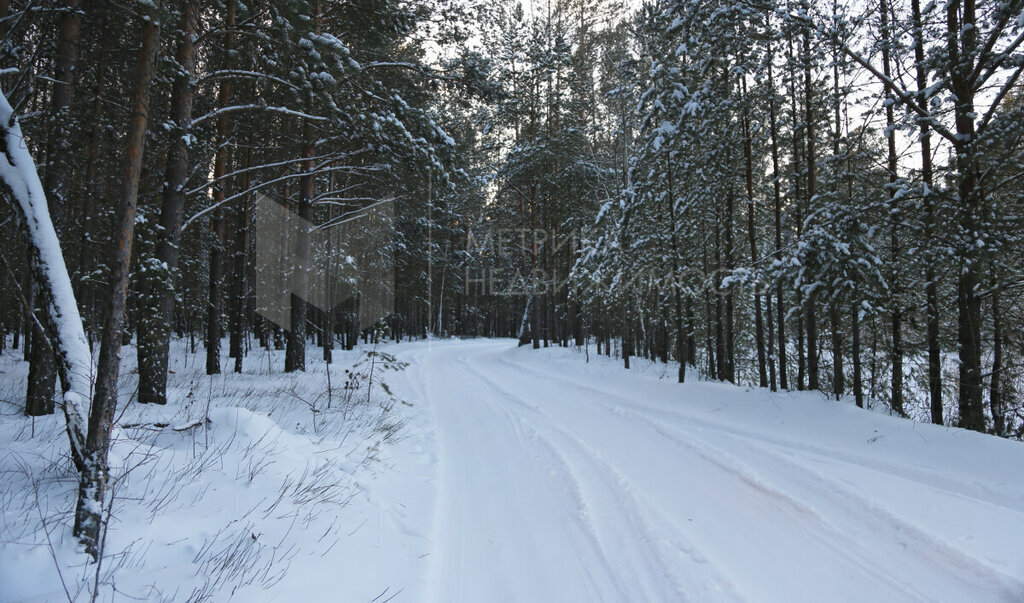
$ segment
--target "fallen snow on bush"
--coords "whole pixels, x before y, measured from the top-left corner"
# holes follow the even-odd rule
[[[387,395],[378,383],[394,377],[379,371],[370,397],[366,395],[367,349],[335,353],[329,397],[326,367],[315,348],[310,348],[307,373],[282,375],[283,353],[257,350],[247,358],[243,374],[205,375],[202,355],[189,354],[183,342],[173,342],[167,406],[135,404],[134,350],[126,347],[117,425],[110,455],[113,497],[102,565],[87,564],[70,534],[77,478],[68,456],[62,416],[31,418],[21,415],[27,364],[1,356],[0,479],[0,600],[87,600],[95,589],[99,600],[227,600],[299,599],[322,600],[327,589],[365,600],[401,587],[400,532],[380,527],[394,520],[372,493],[375,481],[393,464],[390,448],[401,436],[400,420],[392,408],[400,402]]]

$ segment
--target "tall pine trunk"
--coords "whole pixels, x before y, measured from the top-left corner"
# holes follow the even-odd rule
[[[221,373],[220,358],[222,331],[225,230],[223,204],[226,198],[227,183],[224,177],[227,173],[229,115],[224,113],[217,118],[217,144],[213,176],[215,182],[213,190],[213,203],[215,207],[211,217],[211,227],[212,239],[209,255],[209,271],[206,345],[206,374],[217,374]],[[233,0],[228,0],[224,25],[226,32],[224,46],[224,69],[231,69],[234,38],[232,31],[235,22],[236,4]],[[230,102],[231,87],[229,78],[221,83],[216,104],[220,108],[227,107]]]
[[[782,254],[782,199],[780,178],[777,112],[775,91],[772,66],[772,61],[768,61],[769,110],[774,210],[774,250],[776,259],[780,259]],[[787,354],[785,328],[785,307],[783,295],[783,287],[781,279],[776,279],[776,298],[778,353],[778,368],[779,386],[784,390],[788,390],[788,380],[786,362]],[[771,53],[770,40],[768,52],[770,59],[775,56]]]
[[[175,133],[168,150],[156,254],[158,262],[167,268],[155,282],[146,282],[150,290],[143,291],[142,302],[150,301],[141,311],[138,324],[139,403],[165,404],[169,357],[169,347],[175,300],[175,281],[180,252],[179,247],[185,198],[185,187],[189,172],[187,139],[192,117],[192,91],[191,80],[195,71],[195,56],[194,39],[196,28],[196,15],[192,0],[181,0],[180,40],[175,59],[180,69],[175,79],[172,92],[171,111],[175,126]]]
[[[856,302],[851,305],[851,322],[852,344],[851,353],[853,365],[853,391],[857,407],[864,408],[861,352],[860,310]]]
[[[978,290],[977,246],[974,239],[977,228],[977,215],[980,202],[978,186],[978,164],[974,149],[975,129],[974,91],[971,76],[976,49],[976,0],[950,0],[947,5],[947,48],[951,69],[951,87],[955,100],[954,107],[957,141],[955,146],[958,177],[959,224],[962,239],[956,249],[959,262],[959,276],[957,289],[959,366],[959,398],[960,426],[980,432],[985,430],[985,419],[982,398],[983,378],[981,370],[981,302]]]
[[[992,297],[993,339],[993,351],[992,372],[990,388],[990,409],[993,419],[993,434],[1000,436],[1004,435],[1005,431],[1004,403],[1002,394],[1003,346],[1004,337],[1000,303],[1000,297],[998,285],[993,288]]]
[[[902,325],[903,313],[898,265],[901,259],[899,223],[900,219],[896,187],[898,178],[893,103],[889,102],[886,106],[887,167],[888,179],[890,230],[890,264],[889,268],[891,316],[891,346],[890,362],[892,371],[891,380],[891,405],[893,410],[901,415],[905,414],[903,404],[903,364],[904,356],[902,340]],[[880,20],[883,39],[882,50],[884,75],[891,79],[891,49],[892,35],[889,24],[889,10],[887,0],[880,0]]]
[[[831,326],[831,346],[833,365],[833,392],[837,400],[844,394],[845,382],[843,355],[843,342],[841,330],[842,319],[841,302],[838,292],[833,292],[833,297],[829,302],[829,314]],[[845,98],[842,94],[840,87],[840,63],[841,55],[835,47],[833,65],[833,80],[835,96],[833,103],[834,105],[833,161],[838,162],[841,154],[841,133],[842,129],[841,110],[845,102]],[[837,178],[834,185],[838,197],[840,182]],[[838,9],[834,0],[833,6],[838,16]],[[852,194],[847,198],[852,203]]]
[[[667,203],[669,211],[671,235],[673,304],[675,340],[675,355],[679,364],[677,377],[679,383],[685,382],[686,362],[684,355],[684,340],[680,286],[679,251],[674,189],[673,182],[673,172],[670,157],[666,157],[667,169],[668,196]]]
[[[295,251],[297,261],[300,265],[296,277],[292,282],[290,325],[287,337],[285,360],[285,372],[305,371],[305,361],[307,303],[303,296],[307,294],[308,282],[307,268],[310,264],[310,233],[301,229],[296,235]],[[298,215],[307,223],[312,223],[312,203],[315,177],[313,173],[314,133],[310,121],[304,120],[302,131],[304,159],[303,164],[304,174],[301,184],[298,206]]]
[[[814,97],[811,64],[811,34],[809,30],[804,33],[803,43],[804,51],[805,118],[807,163],[807,198],[809,211],[813,211],[816,193],[816,179],[815,122],[813,106]],[[807,365],[808,387],[812,390],[820,390],[819,375],[816,304],[816,291],[812,289],[808,292],[805,304],[805,312],[807,344]]]
[[[943,414],[940,333],[937,275],[934,266],[934,259],[930,257],[925,261],[928,367],[928,386],[932,423],[943,424]],[[921,120],[919,136],[922,166],[922,194],[925,213],[925,238],[928,242],[933,240],[935,228],[935,196],[933,192],[933,172],[930,127],[926,120]],[[918,105],[923,107],[927,106],[928,77],[925,62],[925,50],[920,0],[911,0]]]
[[[752,266],[757,266],[759,261],[756,239],[754,195],[753,188],[753,164],[751,132],[749,117],[745,107],[742,119],[742,125],[744,138],[745,178],[747,197],[747,227]],[[755,293],[754,299],[755,309],[755,340],[757,355],[759,382],[760,387],[768,387],[769,383],[767,371],[763,313],[761,296],[759,287]],[[743,95],[746,101],[747,91],[746,78],[741,77]]]
[[[246,302],[247,292],[246,271],[249,225],[249,199],[246,193],[234,214],[231,284],[231,294],[229,312],[229,356],[234,359],[234,373],[242,373],[246,326]],[[242,192],[248,191],[250,184],[250,172],[246,171],[241,177],[240,188]],[[244,164],[244,168],[251,168],[252,158],[251,144],[246,150]]]
[[[156,68],[160,39],[160,29],[155,10],[145,15],[142,28],[142,41],[132,99],[132,115],[126,143],[122,190],[116,211],[117,224],[111,261],[111,290],[102,330],[94,393],[85,443],[85,464],[80,476],[74,531],[88,553],[95,559],[100,555],[102,518],[108,477],[108,453],[118,393],[117,387],[125,310],[139,182],[145,142],[151,85]]]
[[[841,322],[842,324],[839,302],[834,301],[829,304],[829,314],[831,326],[831,344],[833,359],[833,392],[837,400],[844,394],[845,386],[845,380],[843,360]]]
[[[787,57],[790,68],[789,87],[790,113],[792,117],[792,156],[793,206],[795,210],[795,228],[797,241],[802,235],[803,220],[802,209],[802,195],[801,180],[806,127],[801,127],[801,119],[798,107],[799,84],[793,38],[791,33],[787,40],[788,44]],[[802,392],[806,386],[806,361],[804,328],[805,322],[802,316],[804,298],[800,289],[796,287],[794,312],[797,331],[797,378],[796,389]]]

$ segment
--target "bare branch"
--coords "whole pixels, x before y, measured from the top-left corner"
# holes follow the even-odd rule
[[[208,120],[225,115],[250,111],[257,112],[265,112],[276,113],[288,116],[295,117],[311,121],[323,122],[330,121],[327,117],[312,115],[290,109],[284,107],[268,106],[257,104],[250,104],[248,105],[237,105],[219,108],[197,118],[192,121],[193,126]]]
[[[293,83],[279,77],[265,73],[242,70],[220,70],[208,74],[196,80],[197,85],[213,82],[221,79],[234,77],[239,78],[264,79],[278,83],[294,90],[301,89]]]
[[[984,77],[980,77],[984,62],[980,60],[970,80],[976,89],[984,85],[999,69],[1003,63],[1024,41],[1024,32],[1020,32],[1022,33],[1002,52],[996,56],[991,65],[989,65]]]
[[[989,108],[979,126],[977,131],[979,136],[984,132],[994,116],[1000,104],[1013,87],[1024,70],[1024,64],[1021,64],[1006,82]]]
[[[201,185],[187,191],[185,195],[192,195],[202,191],[219,182],[245,173],[276,167],[286,166],[308,160],[311,158],[298,157],[277,162],[268,163],[236,170],[215,179],[208,180]],[[341,153],[317,156],[312,158],[314,160],[330,160],[335,161],[341,158],[348,157],[363,151],[356,151],[349,153]]]
[[[910,94],[903,90],[894,82],[879,71],[865,59],[844,44],[841,49],[855,61],[866,69],[880,81],[888,90],[899,98],[901,102],[927,121],[929,126],[942,136],[957,146],[961,143],[956,135],[945,127],[929,112],[916,103]]]
[[[997,23],[995,23],[990,34],[984,46],[978,54],[979,58],[978,62],[973,72],[970,77],[970,81],[973,83],[979,78],[982,71],[986,66],[986,59],[993,55],[990,54],[998,41],[1011,17],[1018,13],[1024,2],[1017,1],[1019,6],[1012,6],[1005,10]],[[1004,51],[1001,55],[1005,56],[1008,51]],[[1019,44],[1020,37],[1016,43]]]
[[[338,166],[325,169],[321,166],[309,171],[297,172],[289,174],[264,182],[253,185],[247,189],[227,197],[221,201],[213,204],[207,207],[188,218],[182,225],[182,233],[186,230],[189,225],[220,207],[230,202],[267,186],[293,179],[307,177],[305,176],[334,172],[346,172],[352,174],[361,174],[367,171],[365,168],[360,168],[345,166]]]

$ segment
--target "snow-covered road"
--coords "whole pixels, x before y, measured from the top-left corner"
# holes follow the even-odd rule
[[[628,373],[605,358],[590,361],[568,350],[527,350],[506,340],[408,344],[392,348],[411,365],[394,383],[402,397],[415,404],[410,429],[429,432],[423,478],[433,495],[414,528],[429,542],[421,573],[404,593],[413,599],[442,602],[653,601],[1024,601],[1024,445],[986,436],[895,419],[808,394],[775,394],[714,383],[675,384],[670,377],[659,380],[655,364]]]

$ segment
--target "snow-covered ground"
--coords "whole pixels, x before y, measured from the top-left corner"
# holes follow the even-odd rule
[[[206,377],[195,358],[172,377],[174,395],[166,410],[129,406],[121,424],[154,420],[159,411],[176,427],[209,415],[210,423],[180,432],[164,428],[148,439],[137,429],[121,429],[115,455],[119,468],[152,458],[126,480],[108,538],[108,572],[101,577],[101,601],[114,591],[145,599],[186,600],[193,592],[221,600],[327,601],[909,601],[1024,601],[1024,444],[898,419],[807,394],[777,394],[714,383],[675,384],[672,368],[639,361],[630,372],[609,358],[589,358],[572,349],[519,349],[509,340],[421,341],[385,347],[409,367],[385,376],[399,402],[378,399],[325,409],[326,372],[312,348],[308,375],[267,374],[267,363],[279,370],[279,360],[250,356],[246,374]],[[67,534],[74,485],[67,464],[48,465],[64,447],[57,420],[37,420],[35,437],[12,403],[0,419],[3,518],[0,548],[0,599],[59,600],[65,597],[54,570],[56,558],[69,585],[88,573]],[[4,362],[4,397],[16,403],[23,363]],[[363,352],[341,353],[331,373],[336,388]],[[33,527],[46,517],[53,546]]]

